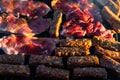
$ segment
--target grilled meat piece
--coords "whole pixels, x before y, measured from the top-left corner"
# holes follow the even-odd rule
[[[7,75],[20,76],[25,76],[26,77],[30,75],[30,71],[28,66],[22,65],[14,65],[4,64],[0,64],[0,75]]]
[[[24,56],[22,55],[8,55],[2,54],[4,55],[0,55],[0,63],[5,64],[15,64],[13,65],[18,64],[23,64],[24,62]]]
[[[60,46],[65,47],[80,47],[85,49],[89,49],[92,45],[92,43],[91,39],[87,39],[83,38],[85,39],[61,39],[60,42]]]
[[[76,10],[81,9],[82,12],[83,10],[83,14],[85,12],[86,13],[92,17],[96,18],[95,19],[95,21],[102,21],[102,18],[101,17],[99,8],[93,3],[93,0],[52,0],[51,5],[55,11],[58,10],[56,11],[61,11],[67,15],[68,15],[75,12]],[[70,20],[69,16],[68,18],[66,15],[67,19],[69,18]],[[71,17],[74,16],[73,14]],[[80,15],[82,14],[78,14]],[[78,16],[80,17],[82,16]]]
[[[71,47],[76,47],[76,49],[74,48],[72,50],[72,48],[69,50],[75,51],[76,53],[76,51],[81,53],[75,54],[77,55],[81,55],[83,53],[86,55],[91,54],[89,53],[89,49],[92,45],[92,43],[91,39],[61,39],[60,42],[60,46],[63,48],[59,51],[64,52],[62,51],[65,50],[68,52],[67,50],[68,49],[64,47],[69,47],[70,48]],[[75,55],[74,54],[74,51],[73,53],[71,51],[70,55]],[[79,50],[80,48],[81,50],[82,51]],[[57,49],[59,50],[59,48]],[[77,49],[77,47],[78,47],[78,48]],[[70,54],[68,54],[68,55],[69,55]],[[72,53],[72,54],[71,54],[71,53]]]
[[[70,71],[56,68],[47,67],[43,65],[39,65],[36,70],[37,71],[36,74],[37,77],[40,77],[49,79],[50,77],[50,79],[63,80],[69,80],[69,72]]]
[[[99,60],[97,56],[93,56],[92,55],[88,56],[81,56],[69,57],[67,61],[67,67],[69,68],[82,67],[95,66],[99,65]]]
[[[100,60],[100,65],[106,68],[111,70],[113,72],[118,75],[119,78],[120,76],[120,63],[111,58],[107,56],[103,56]]]
[[[37,17],[39,18],[32,19],[28,21],[28,24],[33,33],[38,34],[39,34],[48,30],[50,25],[51,25],[51,19],[47,18],[46,19],[42,17]]]
[[[60,25],[61,27],[62,19],[62,12],[56,11],[55,10],[53,20],[50,26],[49,34],[53,37],[59,37]]]
[[[89,55],[90,54],[89,49],[85,50],[84,48],[74,47],[56,47],[55,50],[55,55],[60,56],[79,56],[83,54],[85,55]]]
[[[100,68],[88,67],[89,68],[83,67],[85,68],[74,68],[73,72],[74,78],[85,77],[92,77],[104,79],[107,79],[107,73],[105,69],[104,68]]]
[[[50,10],[49,6],[46,4],[41,2],[37,2],[28,0],[16,0],[18,1],[14,0],[8,0],[10,1],[6,0],[1,0],[0,4],[1,2],[1,9],[3,9],[4,11],[4,8],[7,13],[11,13],[19,16],[21,15],[28,16],[33,16],[31,17],[36,16],[43,16],[47,14]]]
[[[120,23],[120,18],[113,12],[112,12],[108,6],[104,6],[104,7],[102,11],[103,18],[107,21],[116,32],[120,33],[120,25],[119,27]]]
[[[19,18],[15,16],[12,14],[8,14],[8,15],[4,17],[2,16],[0,16],[1,20],[0,18],[0,31],[1,31],[5,32],[3,33],[8,32],[17,34],[21,34],[27,36],[32,36],[36,34],[39,34],[45,31],[49,28],[49,26],[51,23],[51,19],[45,19],[41,17],[38,17],[38,18],[27,21],[25,18]]]
[[[109,30],[104,27],[101,22],[103,21],[101,20],[103,20],[101,15],[100,10],[93,2],[93,0],[53,0],[52,3],[51,3],[54,10],[61,11],[64,13],[65,13],[66,17],[66,21],[63,23],[61,32],[59,33],[63,36],[66,37],[79,38],[83,38],[85,36],[95,36],[93,35],[99,36],[103,36],[108,38],[113,38],[113,30]],[[108,36],[109,34],[109,37]]]
[[[9,35],[11,36],[6,36],[0,39],[0,47],[5,53],[10,55],[13,54],[31,54],[46,55],[51,55],[54,49],[55,49],[55,45],[57,41],[55,40],[57,39],[47,38],[40,38],[32,37],[28,37],[21,35]]]
[[[31,36],[35,35],[34,34],[30,28],[28,24],[26,19],[20,18],[15,17],[13,14],[10,14],[5,17],[1,17],[0,30],[1,31],[5,32],[3,33],[8,32],[13,33],[26,35],[27,37],[27,35]]]
[[[53,56],[49,56],[39,55],[40,56],[36,55],[38,56],[34,55],[31,55],[29,60],[29,64],[32,65],[44,65],[54,67],[63,67],[62,58],[62,57]]]
[[[98,4],[102,5],[104,8],[104,6],[108,6],[112,12],[116,14],[118,17],[120,15],[120,11],[119,6],[114,0],[96,0]],[[118,0],[118,1],[119,1],[120,0]]]
[[[108,38],[99,37],[95,36],[93,39],[93,44],[94,46],[98,46],[98,45],[106,49],[117,51],[120,51],[120,42],[114,40],[106,39]]]
[[[51,23],[51,19],[46,19],[42,17],[48,14],[47,13],[51,10],[47,4],[41,2],[29,1],[23,0],[25,1],[17,0],[18,1],[14,0],[1,0],[0,3],[8,14],[6,15],[8,16],[4,16],[4,17],[0,15],[0,31],[8,32],[12,33],[25,35],[28,36],[32,36],[36,34],[39,34],[47,30],[49,27]],[[29,16],[27,18],[27,21],[25,18],[21,18],[21,15],[27,17],[25,16]],[[17,17],[15,16],[18,15]],[[2,10],[2,7],[1,8]]]
[[[103,48],[99,46],[95,46],[96,50],[95,49],[95,54],[108,56],[116,60],[120,61],[120,52],[110,50],[106,49]]]

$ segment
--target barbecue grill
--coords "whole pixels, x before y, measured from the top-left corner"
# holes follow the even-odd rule
[[[100,63],[98,62],[99,58],[103,57],[100,55],[100,56],[96,57],[97,56],[97,54],[94,55],[93,53],[95,53],[95,47],[93,46],[90,47],[90,53],[92,54],[90,56],[86,54],[80,54],[81,55],[83,56],[83,58],[79,57],[79,51],[77,49],[75,45],[75,47],[74,50],[73,50],[73,45],[72,48],[69,48],[70,51],[75,51],[76,50],[78,52],[78,55],[75,57],[73,56],[72,55],[74,55],[74,53],[71,53],[71,55],[70,56],[65,56],[65,55],[68,55],[66,54],[61,57],[61,56],[60,57],[57,57],[57,56],[54,57],[55,54],[58,52],[58,55],[59,55],[59,49],[55,51],[54,50],[51,56],[43,56],[43,55],[29,55],[29,54],[24,54],[24,55],[15,55],[11,57],[10,55],[6,55],[5,52],[2,49],[0,49],[0,53],[1,55],[0,55],[0,63],[1,63],[7,67],[11,67],[12,68],[11,65],[19,66],[22,65],[23,67],[25,67],[25,70],[26,70],[25,75],[15,75],[14,72],[13,72],[13,74],[5,74],[5,75],[3,75],[1,74],[1,70],[0,70],[0,80],[58,80],[59,78],[57,78],[55,79],[55,78],[52,78],[54,76],[55,77],[55,76],[58,76],[59,77],[59,74],[60,74],[60,76],[62,76],[63,78],[60,78],[60,80],[63,79],[63,80],[65,79],[66,80],[68,79],[68,80],[119,80],[120,78],[116,74],[113,74],[113,71],[111,71],[110,69],[107,69],[108,68],[100,67],[100,71],[101,71],[101,68],[104,74],[103,75],[102,77],[101,76],[99,77],[99,73],[97,77],[95,76],[95,77],[86,77],[86,76],[84,77],[84,75],[82,77],[78,77],[78,76],[81,76],[76,74],[76,75],[74,75],[74,69],[73,69],[76,65],[78,68],[76,68],[76,72],[77,72],[77,70],[80,70],[80,71],[85,71],[82,69],[83,70],[79,69],[79,67],[85,68],[85,70],[87,70],[88,71],[88,75],[91,75],[89,74],[89,69],[93,69],[93,74],[97,75],[96,73],[94,73],[94,72],[98,72],[96,70],[94,70],[96,68],[99,71],[98,67],[100,66],[98,64]],[[51,7],[51,2],[52,0],[33,0],[37,2],[43,2],[46,3],[49,7],[53,10],[49,11],[49,13],[47,15],[43,16],[44,18],[50,18],[53,19],[54,10],[52,9],[52,7]],[[35,37],[42,38],[50,37],[50,35],[49,35],[49,31],[47,30],[41,33],[41,34],[34,35]],[[63,48],[60,48],[60,50],[62,51],[61,49],[66,50],[66,53],[67,53],[67,51],[66,48],[63,47],[66,47],[67,44],[64,44],[61,42],[61,43],[57,43],[56,45],[58,48],[62,46]],[[84,62],[80,64],[82,64],[82,66],[79,66],[79,63],[76,62],[79,61],[80,59],[82,59],[87,61],[88,60],[89,64],[87,64],[88,66],[90,66],[90,68],[89,67],[86,67],[86,64],[84,64]],[[0,38],[3,38],[4,36],[8,36],[11,35],[11,33],[8,32],[7,33],[4,33],[4,32],[0,31]],[[113,29],[109,27],[110,26],[105,20],[103,20],[103,25],[105,25],[106,28],[108,29]],[[114,37],[116,39],[116,41],[120,41],[120,37],[119,37],[120,35],[119,33],[114,34]],[[62,16],[62,25],[66,21],[65,15],[63,14],[63,16]],[[102,9],[102,6],[97,3],[96,0],[93,0],[95,4],[97,4],[101,10]],[[62,39],[65,40],[66,38],[65,38],[66,37],[61,35],[59,37],[60,40],[62,40]],[[20,18],[25,18],[25,19],[28,19],[28,17],[27,16],[20,15]],[[87,38],[88,39],[89,38],[90,39],[94,38],[90,36],[90,37],[86,36],[84,38]],[[0,11],[1,13],[0,14],[3,14],[3,13],[8,14],[3,11]],[[77,63],[77,64],[72,64],[72,62],[74,63]],[[12,73],[12,71],[9,71],[9,73]],[[17,72],[16,70],[13,70],[13,71]],[[29,72],[29,74],[26,74],[27,72]],[[42,75],[42,72],[44,73],[44,75]],[[0,64],[0,67],[3,66]],[[73,38],[77,40],[77,38]],[[14,61],[10,61],[10,60],[14,60]],[[26,69],[26,65],[28,69]],[[105,73],[103,69],[105,69]],[[47,78],[47,76],[49,76],[49,78]],[[74,61],[74,58],[75,58],[75,61]],[[90,61],[89,61],[89,58],[90,58]],[[24,70],[23,70],[23,73],[24,73]],[[50,75],[47,75],[47,74],[50,74]],[[62,43],[63,45],[60,44]],[[14,34],[13,32],[12,34]],[[84,56],[86,56],[85,58]],[[19,57],[19,59],[17,57]],[[77,58],[78,60],[76,60]],[[17,63],[16,61],[18,61]],[[68,67],[68,65],[70,66]],[[2,69],[1,67],[0,69]],[[44,73],[46,71],[46,73]],[[63,73],[62,75],[61,73]],[[85,74],[87,74],[86,72]],[[75,76],[77,76],[76,78]],[[103,79],[102,77],[104,77]],[[83,49],[83,48],[80,48]],[[73,61],[70,61],[73,60]],[[94,68],[91,68],[94,67]],[[81,74],[78,72],[78,73]],[[103,73],[100,74],[100,75]],[[71,47],[71,46],[69,45]],[[78,45],[80,47],[79,45]],[[7,70],[7,68],[6,69]],[[47,72],[48,71],[48,73]],[[52,77],[51,76],[52,75]],[[107,75],[107,77],[106,76]]]

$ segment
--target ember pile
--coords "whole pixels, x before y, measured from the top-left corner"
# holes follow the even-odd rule
[[[0,73],[1,79],[15,79],[15,80],[19,78],[24,80],[29,79],[35,80],[40,79],[67,80],[96,80],[120,80],[120,42],[115,39],[113,35],[118,34],[120,28],[119,26],[120,22],[119,18],[120,12],[120,0],[46,0],[48,1],[42,0],[0,0],[0,35],[2,36],[0,39],[0,47],[1,51],[0,60]]]

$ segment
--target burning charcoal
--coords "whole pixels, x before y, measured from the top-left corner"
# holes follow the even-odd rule
[[[73,47],[56,47],[55,51],[55,55],[60,56],[79,56],[83,54],[87,55],[90,54],[89,49],[85,50],[83,49],[85,48]]]
[[[109,69],[120,77],[120,63],[111,58],[107,56],[103,56],[100,60],[101,67],[102,66],[106,68]]]
[[[5,64],[23,64],[24,62],[24,56],[22,55],[10,55],[2,54],[4,55],[0,55],[0,63]]]
[[[120,42],[114,40],[110,40],[108,39],[95,36],[93,39],[93,44],[94,46],[98,46],[98,45],[106,49],[117,51],[120,51]]]
[[[74,78],[85,77],[93,77],[97,78],[106,79],[107,77],[107,73],[105,69],[103,68],[99,68],[89,67],[87,68],[75,68],[73,71]]]
[[[49,32],[51,36],[55,37],[59,37],[60,24],[62,23],[62,12],[56,11],[55,11],[53,21],[50,27],[50,31]]]
[[[102,48],[103,47],[97,46],[96,45],[96,49],[95,54],[108,56],[116,60],[120,61],[120,52],[110,50]]]
[[[4,64],[0,64],[0,75],[7,75],[20,76],[26,76],[26,77],[30,75],[30,71],[28,66],[20,65],[14,65]]]
[[[51,78],[49,79],[63,80],[69,80],[69,72],[70,71],[56,68],[47,67],[43,65],[39,65],[36,70],[37,72],[36,73],[37,78],[38,77],[49,78],[47,79]]]
[[[48,56],[38,55],[40,56],[36,55],[38,56],[34,55],[31,55],[30,57],[29,64],[32,65],[42,65],[40,64],[54,67],[63,67],[62,58],[63,57],[52,56]]]
[[[74,57],[69,57],[67,61],[67,64],[68,68],[82,67],[92,66],[96,66],[99,65],[99,60],[97,56],[76,56]]]

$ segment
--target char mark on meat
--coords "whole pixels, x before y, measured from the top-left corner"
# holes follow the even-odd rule
[[[105,37],[110,39],[110,38],[112,39],[113,38],[113,34],[116,33],[112,30],[108,30],[103,26],[101,22],[102,22],[102,19],[99,8],[91,1],[89,2],[88,0],[72,1],[66,0],[68,1],[63,0],[59,0],[59,1],[56,0],[52,2],[52,3],[54,10],[58,10],[61,11],[66,14],[66,20],[67,18],[66,22],[64,22],[62,26],[62,31],[61,29],[60,34],[66,37],[79,38],[83,38],[85,36],[100,36]]]

